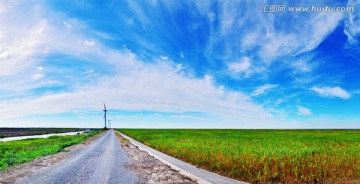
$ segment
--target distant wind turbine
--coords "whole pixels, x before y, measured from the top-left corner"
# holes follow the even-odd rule
[[[104,122],[105,128],[104,126],[105,130],[107,128],[106,125],[106,117],[107,111],[106,106],[104,101],[104,111],[103,109],[104,113]]]
[[[111,120],[108,120],[108,127],[111,128]]]

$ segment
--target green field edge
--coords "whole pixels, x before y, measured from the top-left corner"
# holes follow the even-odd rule
[[[65,148],[73,145],[81,143],[87,139],[91,137],[99,134],[105,131],[103,130],[94,130],[89,133],[85,133],[76,135],[62,136],[52,136],[48,138],[34,138],[22,140],[4,142],[0,142],[0,171],[6,171],[10,167],[18,165],[35,160],[35,159],[49,155],[55,154],[60,152],[65,151]]]

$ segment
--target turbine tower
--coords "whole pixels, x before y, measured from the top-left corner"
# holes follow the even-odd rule
[[[107,128],[106,125],[106,117],[107,111],[106,106],[104,101],[104,111],[103,109],[104,113],[104,122],[105,128],[104,126],[105,130]]]

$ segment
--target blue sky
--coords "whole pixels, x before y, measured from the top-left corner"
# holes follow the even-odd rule
[[[360,128],[360,3],[356,1],[315,0],[280,1],[240,1],[159,1],[155,0],[145,1],[81,1],[6,1],[0,1],[0,127],[24,126],[29,127],[103,127],[102,103],[106,102],[109,111],[108,115],[114,127],[175,128]],[[277,4],[289,6],[314,6],[355,7],[353,12],[282,12],[274,13],[262,12],[262,6]]]

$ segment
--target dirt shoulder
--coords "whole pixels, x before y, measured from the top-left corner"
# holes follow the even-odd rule
[[[122,146],[127,152],[130,159],[129,160],[128,168],[135,172],[139,179],[137,183],[142,184],[147,183],[151,184],[152,183],[160,183],[183,184],[193,184],[197,183],[197,182],[181,174],[167,165],[150,155],[146,152],[141,150],[126,139],[121,136],[117,131],[115,131],[118,138]]]
[[[43,157],[38,158],[30,162],[11,167],[8,170],[4,171],[0,171],[0,183],[12,183],[18,178],[23,177],[41,169],[54,165],[59,162],[63,160],[67,157],[74,151],[78,150],[86,146],[98,138],[104,135],[107,132],[103,132],[99,134],[89,138],[83,142],[69,147],[65,148],[66,152],[60,152],[56,154],[50,155]]]

